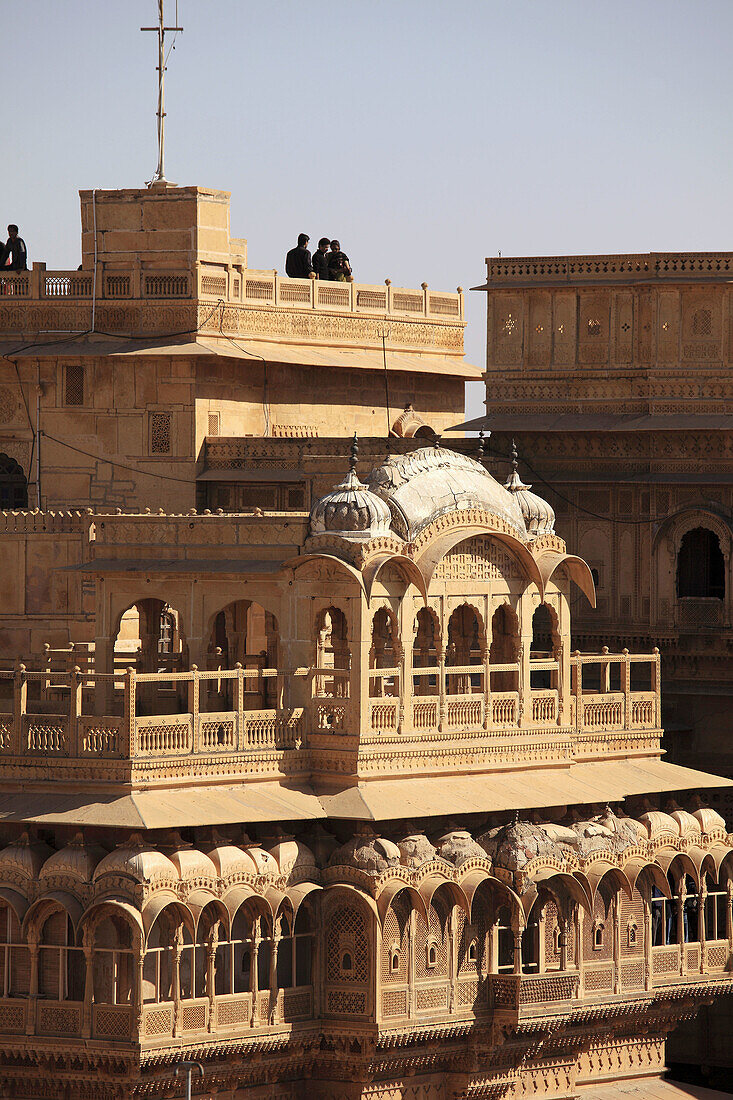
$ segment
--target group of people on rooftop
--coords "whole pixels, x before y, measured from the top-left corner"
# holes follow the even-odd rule
[[[324,237],[319,240],[317,251],[312,256],[308,246],[310,237],[302,232],[298,237],[298,244],[287,253],[285,269],[289,278],[317,278],[321,280],[350,281],[352,273],[348,256],[341,250],[339,240],[330,240]]]
[[[12,223],[7,226],[8,234],[8,239],[0,254],[0,272],[15,272],[27,270],[27,249],[24,241],[19,235],[19,227]]]

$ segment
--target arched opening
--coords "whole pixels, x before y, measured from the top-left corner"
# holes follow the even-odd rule
[[[75,936],[72,922],[65,910],[58,909],[46,917],[40,929],[38,964],[38,991],[40,996],[55,1000],[70,1000],[79,1001],[83,999],[85,966],[83,952],[75,947]]]
[[[19,510],[28,508],[28,486],[26,477],[21,467],[16,460],[4,453],[0,453],[0,510]]]
[[[446,693],[452,695],[458,694],[465,695],[482,691],[484,641],[481,636],[479,618],[474,608],[466,604],[462,604],[451,613],[448,625],[448,642],[446,652],[446,669],[456,666],[465,668],[472,665],[478,666],[477,671],[451,674],[447,671],[446,678]]]
[[[115,686],[120,690],[122,686],[122,673],[130,666],[140,673],[178,673],[188,669],[188,654],[180,612],[163,599],[151,597],[137,601],[121,614],[114,642],[114,670],[121,675]],[[175,712],[182,700],[183,685],[164,681],[138,684],[136,694],[136,708],[139,716]]]
[[[177,935],[182,936],[182,943],[191,945],[192,941],[187,929],[183,930],[180,910],[176,905],[169,905],[157,917],[148,935],[143,967],[143,999],[147,1002],[168,1002],[173,999],[176,940]],[[190,976],[191,961],[189,956],[187,971]],[[181,972],[183,975],[183,953],[181,959]],[[178,932],[179,926],[183,931]]]
[[[415,632],[413,646],[413,694],[417,696],[431,695],[436,697],[439,693],[438,678],[438,641],[440,636],[438,621],[431,608],[423,607],[418,611],[415,622]],[[422,674],[416,672],[417,668],[427,670]]]
[[[94,931],[93,976],[93,998],[95,1003],[114,1004],[129,1004],[132,1000],[134,965],[132,937],[132,930],[125,920],[116,915],[112,915],[99,922]]]
[[[238,662],[244,668],[244,710],[273,709],[277,704],[277,677],[265,670],[277,670],[279,663],[279,625],[276,616],[255,601],[236,600],[220,610],[214,618],[207,654],[209,671],[232,670]],[[231,710],[234,704],[233,678],[207,680],[208,688],[202,709],[210,711]]]
[[[517,667],[507,669],[491,670],[491,692],[518,692],[518,664],[520,642],[518,617],[512,608],[506,603],[499,606],[492,617],[491,630],[491,641],[489,653],[490,666],[512,665]]]
[[[540,938],[542,926],[542,919],[543,901],[539,897],[534,903],[528,916],[525,926],[522,931],[521,946],[522,973],[538,973],[540,969]]]
[[[560,639],[556,611],[542,602],[535,610],[532,620],[532,639],[530,653],[530,686],[533,691],[557,689],[559,678],[558,662],[560,651]],[[549,661],[554,663],[554,667],[547,667]]]
[[[679,598],[714,599],[723,600],[725,596],[725,563],[718,536],[708,529],[700,526],[685,533],[680,544],[677,561],[677,594]]]
[[[213,976],[213,986],[215,993],[229,992],[225,988],[226,976],[226,958],[228,943],[226,939],[225,926],[222,920],[222,912],[219,904],[213,902],[206,905],[199,916],[194,957],[193,996],[198,997],[208,996],[210,992],[210,980]],[[213,974],[210,975],[209,964],[213,962]]]
[[[20,922],[16,913],[9,905],[0,904],[0,992],[2,997],[17,996],[27,996],[29,991],[30,964],[28,947],[23,940]]]
[[[348,698],[350,658],[346,616],[342,610],[332,605],[319,613],[316,622],[316,656],[317,666],[320,672],[315,679],[315,695],[330,698]]]
[[[400,649],[396,622],[393,615],[385,608],[380,608],[374,616],[372,626],[372,639],[369,657],[370,669],[396,669],[400,658]],[[370,697],[388,696],[393,697],[398,695],[398,677],[394,674],[390,676],[370,676]]]
[[[706,873],[705,880],[707,890],[704,905],[705,937],[707,941],[723,941],[727,939],[729,901],[725,883],[717,883],[711,874]]]

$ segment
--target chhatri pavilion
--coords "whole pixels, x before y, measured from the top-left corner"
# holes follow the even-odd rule
[[[370,470],[358,468],[356,443],[338,484],[303,511],[86,514],[79,560],[69,565],[93,596],[93,642],[80,665],[30,654],[0,676],[0,1095],[38,1100],[157,1098],[179,1094],[177,1067],[194,1060],[193,1094],[225,1100],[358,1100],[514,1100],[535,1095],[563,1100],[680,1095],[663,1077],[665,1037],[676,1024],[733,987],[733,847],[722,818],[705,804],[705,789],[725,781],[663,760],[658,652],[580,654],[571,647],[571,611],[579,600],[595,601],[591,569],[555,534],[553,510],[513,473],[502,486],[476,458],[418,440]]]

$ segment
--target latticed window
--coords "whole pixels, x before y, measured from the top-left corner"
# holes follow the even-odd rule
[[[694,336],[706,336],[711,335],[712,329],[712,310],[704,308],[695,311],[693,315],[692,331]]]
[[[339,906],[332,911],[328,920],[326,937],[327,979],[333,982],[364,982],[368,980],[369,965],[368,960],[369,951],[364,916],[351,906]]]
[[[207,434],[210,436],[218,436],[220,431],[220,416],[219,412],[208,412],[208,430]]]
[[[600,336],[602,331],[602,325],[600,319],[590,319],[587,323],[588,336]]]
[[[67,406],[84,406],[84,366],[75,364],[70,364],[65,367],[65,396],[64,401]]]
[[[169,454],[171,450],[171,413],[156,412],[151,414],[150,429],[150,445],[151,453],[156,454]]]

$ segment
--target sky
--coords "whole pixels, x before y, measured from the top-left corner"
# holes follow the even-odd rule
[[[300,232],[339,238],[358,281],[450,290],[482,283],[488,254],[505,256],[732,249],[731,144],[733,8],[731,0],[346,0],[178,0],[178,20],[184,27],[167,62],[166,174],[170,180],[232,191],[232,234],[248,238],[250,266],[283,270],[285,253]],[[8,77],[3,83],[3,151],[0,163],[0,222],[18,221],[32,259],[60,269],[76,267],[80,259],[78,189],[143,186],[156,167],[157,36],[139,30],[157,22],[157,0],[0,0],[0,19]],[[481,365],[485,357],[485,295],[468,294],[467,359]],[[467,412],[481,412],[483,383],[468,385]],[[175,22],[175,0],[166,0],[167,22]]]

